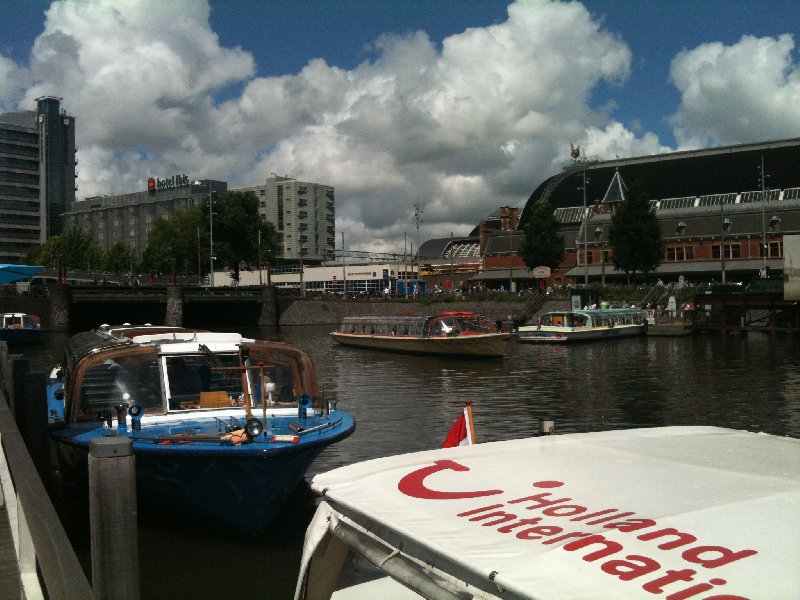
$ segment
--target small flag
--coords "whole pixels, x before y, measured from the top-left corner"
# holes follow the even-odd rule
[[[471,406],[472,401],[468,400],[462,413],[454,423],[446,437],[441,447],[445,448],[475,444],[475,437]]]

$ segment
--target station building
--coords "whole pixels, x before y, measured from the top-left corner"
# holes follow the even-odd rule
[[[64,231],[62,216],[75,199],[76,185],[76,172],[75,119],[60,108],[60,98],[52,97],[37,98],[37,110],[0,114],[0,263],[15,263],[29,249]]]

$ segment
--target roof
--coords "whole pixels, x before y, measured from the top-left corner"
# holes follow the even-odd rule
[[[305,539],[322,543],[334,520],[342,520],[376,536],[396,554],[409,556],[502,599],[652,599],[654,593],[674,593],[711,581],[707,593],[750,598],[798,598],[800,586],[800,440],[712,427],[668,427],[540,437],[420,452],[362,462],[315,476],[311,486],[335,513],[333,520],[314,519]],[[303,569],[313,549],[305,547]],[[685,576],[666,583],[676,571]]]
[[[40,266],[36,266],[13,264],[0,264],[0,285],[3,285],[14,282],[33,277],[42,267]]]
[[[588,204],[592,204],[606,193],[617,170],[628,185],[638,179],[649,196],[654,199],[678,198],[727,193],[737,193],[759,189],[760,166],[763,157],[769,187],[775,189],[800,188],[800,138],[738,145],[587,163],[586,172],[590,181],[587,186]],[[547,199],[558,208],[583,206],[582,171],[571,164],[566,168],[573,171],[557,183]],[[519,228],[523,228],[531,213],[534,202],[540,198],[550,182],[564,175],[560,173],[544,180],[531,194],[521,214]]]

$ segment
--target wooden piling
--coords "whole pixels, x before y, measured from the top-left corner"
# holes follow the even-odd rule
[[[136,501],[135,458],[132,449],[132,441],[125,437],[112,436],[93,439],[90,443],[89,458],[89,480],[92,576],[94,596],[98,600],[138,600],[140,596]]]
[[[27,433],[27,422],[25,400],[25,376],[29,369],[29,360],[21,354],[14,354],[8,357],[11,363],[11,370],[12,381],[9,387],[9,404],[19,431],[24,439],[26,439]]]
[[[50,465],[48,419],[47,394],[46,388],[47,376],[45,372],[36,371],[25,373],[25,407],[26,431],[24,439],[30,455],[40,477],[46,488],[50,488],[51,479],[50,474]]]

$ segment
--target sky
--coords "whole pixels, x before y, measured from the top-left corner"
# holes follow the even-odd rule
[[[523,208],[533,189],[570,162],[570,144],[580,145],[588,156],[609,159],[800,136],[800,56],[796,45],[800,28],[800,3],[796,0],[589,0],[570,2],[544,0],[165,0],[0,0],[0,112],[34,109],[37,96],[62,97],[62,108],[76,118],[79,198],[144,190],[147,178],[186,173],[192,179],[222,179],[232,187],[262,184],[273,173],[335,187],[337,247],[352,250],[402,253],[405,234],[413,245],[431,238],[465,235],[502,205]],[[423,210],[419,234],[414,221],[414,203]]]

